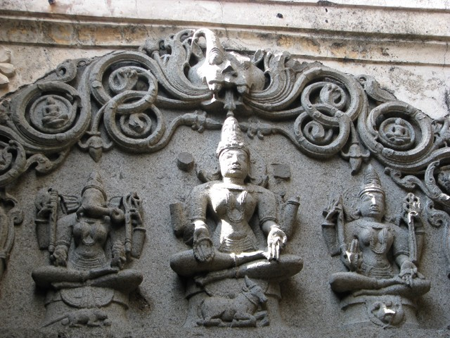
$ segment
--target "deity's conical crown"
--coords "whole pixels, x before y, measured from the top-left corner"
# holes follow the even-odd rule
[[[360,197],[364,194],[368,192],[376,192],[381,193],[385,196],[385,193],[381,185],[380,180],[378,175],[372,166],[372,165],[369,164],[364,173],[364,183],[362,188],[359,194]]]
[[[107,199],[106,192],[105,192],[102,180],[98,172],[94,171],[90,175],[86,185],[85,186],[82,191],[82,196],[86,190],[89,189],[96,189],[101,192],[104,197],[105,201]]]
[[[239,126],[238,121],[234,117],[232,113],[228,113],[228,117],[224,121],[221,133],[221,140],[218,145],[216,152],[218,158],[222,152],[227,149],[239,149],[244,150],[250,157],[250,152],[245,143],[243,134]]]

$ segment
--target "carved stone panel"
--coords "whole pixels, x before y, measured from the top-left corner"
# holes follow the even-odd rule
[[[182,30],[162,40],[148,39],[135,49],[115,51],[100,57],[67,60],[42,78],[0,99],[0,216],[0,260],[0,311],[7,319],[9,329],[17,324],[18,303],[29,316],[29,334],[55,335],[166,336],[230,334],[239,335],[295,336],[298,329],[310,334],[320,325],[319,334],[357,332],[364,326],[374,336],[386,327],[404,333],[410,328],[446,327],[441,309],[447,302],[447,272],[450,265],[448,117],[438,121],[398,98],[369,75],[355,75],[314,62],[300,62],[287,51],[242,51],[226,48],[215,31],[204,28]],[[17,227],[14,247],[13,227],[22,221],[19,205],[24,212],[25,226]],[[21,284],[22,293],[14,293],[14,284]]]
[[[340,255],[342,261],[349,271],[332,274],[330,280],[331,289],[342,297],[341,306],[347,311],[347,321],[360,323],[370,321],[383,327],[417,324],[415,313],[416,308],[415,300],[430,290],[430,282],[418,270],[417,265],[420,259],[424,242],[424,228],[420,221],[421,209],[420,200],[410,192],[404,199],[401,212],[394,218],[396,224],[385,219],[385,191],[382,187],[377,173],[370,165],[364,173],[364,183],[361,188],[350,188],[330,204],[324,213],[323,233],[331,255]]]
[[[140,257],[145,239],[146,230],[142,220],[142,208],[140,198],[134,193],[108,200],[101,178],[97,172],[93,172],[82,190],[81,197],[69,195],[59,195],[55,189],[42,189],[36,198],[36,232],[40,249],[49,251],[50,265],[42,266],[33,270],[32,277],[39,288],[46,290],[46,306],[47,312],[44,327],[60,323],[65,326],[72,327],[86,326],[91,327],[117,325],[123,318],[123,313],[128,307],[128,294],[135,290],[143,280],[143,274],[126,266],[129,260]]]
[[[185,326],[209,326],[254,327],[270,325],[270,314],[278,312],[278,301],[281,297],[278,283],[296,274],[303,268],[303,262],[298,256],[282,254],[282,250],[287,243],[287,234],[291,235],[296,224],[296,217],[299,205],[296,197],[285,205],[285,218],[279,221],[275,194],[261,186],[249,182],[251,175],[250,159],[251,153],[245,142],[237,120],[230,114],[224,123],[219,144],[216,152],[219,162],[220,170],[219,179],[207,182],[194,188],[189,197],[187,217],[179,203],[171,206],[173,226],[177,235],[184,238],[186,243],[192,246],[192,250],[183,251],[171,256],[171,267],[178,274],[187,279],[186,296],[189,300],[189,313]]]

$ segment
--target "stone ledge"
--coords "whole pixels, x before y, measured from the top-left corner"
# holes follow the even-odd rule
[[[1,13],[17,17],[21,15],[31,16],[35,18],[63,18],[70,21],[108,21],[132,24],[134,23],[176,25],[218,25],[224,27],[240,27],[247,29],[294,30],[358,34],[367,34],[392,37],[397,36],[448,40],[450,36],[450,13],[447,8],[447,1],[440,6],[431,1],[421,1],[422,7],[412,8],[393,8],[380,5],[381,1],[368,1],[376,6],[361,6],[362,1],[341,1],[344,5],[326,1],[320,1],[316,3],[307,2],[267,1],[263,2],[194,0],[184,1],[167,0],[163,2],[159,1],[137,0],[126,2],[115,0],[101,2],[84,0],[80,0],[75,3],[71,0],[58,0],[51,6],[47,1],[3,0],[0,3]],[[407,0],[406,6],[413,2]]]
[[[262,27],[258,29],[234,26],[222,28],[217,25],[201,25],[215,30],[219,35],[227,48],[254,51],[263,46],[268,49],[289,51],[293,56],[321,61],[328,60],[364,62],[369,63],[419,65],[433,65],[446,66],[446,54],[448,50],[448,42],[438,40],[431,37],[420,39],[404,36],[390,36],[351,34],[345,34],[341,31],[334,32],[301,30],[293,29],[280,31]],[[165,38],[172,32],[176,32],[182,29],[198,27],[200,23],[174,23],[169,26],[162,24],[139,24],[132,22],[117,23],[111,22],[91,21],[76,22],[69,20],[59,20],[42,18],[38,19],[12,15],[0,15],[0,43],[4,45],[11,44],[17,44],[77,48],[102,48],[106,49],[137,48],[148,38],[156,41]]]

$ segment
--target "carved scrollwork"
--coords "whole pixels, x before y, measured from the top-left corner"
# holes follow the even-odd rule
[[[364,105],[365,98],[362,94],[362,89],[358,82],[353,78],[337,71],[332,70],[326,67],[315,67],[302,74],[301,79],[308,84],[302,92],[301,101],[303,107],[308,114],[324,124],[328,125],[337,126],[339,117],[338,111],[349,116],[352,121],[356,119],[361,112],[361,110]],[[312,101],[314,92],[318,92],[315,101]],[[312,79],[315,83],[309,84]]]
[[[24,147],[28,150],[40,150],[56,152],[68,147],[78,140],[86,130],[90,121],[90,115],[84,110],[81,97],[76,89],[66,84],[59,82],[47,82],[33,85],[27,88],[18,96],[13,99],[11,105],[12,122],[20,135],[25,140]]]
[[[26,151],[25,161],[10,177],[16,177],[27,168],[37,163],[36,170],[46,172],[57,166],[75,143],[90,154],[95,161],[100,161],[102,153],[116,145],[130,152],[153,152],[164,149],[179,126],[187,126],[199,132],[208,129],[219,129],[222,118],[215,117],[231,112],[239,119],[241,129],[247,132],[248,137],[261,139],[272,134],[282,134],[301,151],[311,157],[325,159],[338,154],[350,162],[352,175],[360,170],[364,160],[373,155],[391,170],[391,175],[397,183],[411,189],[418,187],[423,190],[436,202],[439,198],[430,196],[442,190],[446,196],[443,167],[433,174],[435,183],[421,176],[434,161],[449,165],[449,118],[442,123],[434,121],[407,103],[398,101],[390,91],[383,88],[371,75],[352,76],[317,63],[299,63],[287,52],[260,50],[252,52],[229,51],[215,32],[204,28],[198,30],[186,29],[160,41],[148,40],[136,51],[119,51],[94,59],[68,60],[58,66],[56,70],[34,84],[21,89],[11,96],[11,106],[4,103],[0,106],[0,122],[8,132],[6,144],[12,139]],[[242,117],[248,118],[248,122],[242,122]]]
[[[190,62],[191,57],[196,60],[203,59],[205,56],[200,46],[192,40],[195,30],[188,29],[179,32],[156,44],[149,40],[139,49],[153,58],[157,65],[157,76],[160,83],[167,91],[171,95],[176,99],[181,100],[187,104],[199,104],[203,101],[211,99],[212,94],[204,84],[196,84],[191,82],[186,76],[185,72]],[[164,98],[160,98],[164,104],[171,104],[170,100],[164,100]]]
[[[55,73],[58,81],[69,82],[75,79],[77,74],[77,66],[76,62],[71,60],[67,60],[59,65],[56,70]]]
[[[334,136],[334,132],[331,128],[327,128],[322,124],[311,119],[307,113],[303,113],[295,120],[294,129],[296,140],[300,146],[300,149],[312,157],[325,158],[338,153],[344,146],[347,142],[350,132],[350,124],[351,122],[347,116],[342,114],[340,115],[339,124],[339,134]]]
[[[435,209],[434,203],[430,200],[427,200],[423,213],[427,222],[431,225],[438,228],[442,226],[448,226],[450,223],[450,216],[445,212],[441,210]]]
[[[373,153],[379,158],[382,163],[392,168],[401,170],[405,172],[413,172],[419,170],[423,167],[423,160],[428,156],[433,149],[434,134],[430,118],[426,117],[421,111],[403,102],[397,101],[389,101],[373,109],[367,116],[363,115],[359,120],[358,125],[359,134],[365,145]]]
[[[147,94],[142,96],[142,101],[149,101],[154,102],[158,89],[157,82],[154,75],[152,74],[151,69],[155,70],[155,66],[154,61],[142,54],[133,52],[119,52],[106,57],[95,64],[90,74],[90,83],[92,92],[97,101],[102,105],[110,101],[114,96],[127,91],[145,92]],[[133,107],[141,105],[141,102],[135,102],[133,106],[126,106],[122,107],[123,110],[132,109]]]
[[[450,207],[450,203],[449,166],[447,165],[442,166],[440,161],[433,161],[426,168],[423,179],[421,179],[414,175],[407,175],[402,178],[402,172],[388,167],[386,171],[391,176],[396,183],[407,190],[411,190],[417,187],[421,189],[431,200],[443,206]]]
[[[17,178],[25,171],[27,167],[26,156],[25,150],[21,144],[15,139],[14,135],[11,131],[1,125],[0,127],[0,185],[3,186],[14,181]]]
[[[299,88],[303,88],[301,96],[301,104],[305,112],[299,115],[296,120],[294,125],[296,138],[304,151],[311,156],[321,158],[336,154],[341,151],[348,141],[352,130],[352,123],[359,115],[365,104],[365,99],[359,84],[354,78],[333,70],[323,67],[315,67],[308,70],[300,76],[299,83],[302,83]]]
[[[120,113],[121,104],[140,95],[133,92],[125,92],[106,106],[104,119],[106,129],[113,140],[118,144],[130,150],[137,151],[153,146],[161,139],[165,131],[165,123],[161,111],[149,101],[141,101],[147,103],[141,106],[139,110],[128,110],[129,113],[124,112]]]

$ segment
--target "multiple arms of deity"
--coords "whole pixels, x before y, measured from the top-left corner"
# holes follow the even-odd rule
[[[342,198],[332,200],[328,206],[324,211],[324,221],[322,225],[329,249],[331,255],[340,254],[343,264],[351,271],[358,271],[362,261],[362,253],[359,247],[359,240],[355,234],[349,234],[345,224]],[[395,261],[400,269],[398,276],[406,284],[411,285],[412,279],[421,276],[417,269],[415,262],[417,258],[417,251],[420,251],[420,245],[416,246],[416,234],[414,228],[411,229],[411,224],[419,214],[420,204],[417,204],[417,198],[414,199],[415,204],[408,207],[404,205],[413,198],[409,193],[403,206],[403,219],[408,225],[408,230],[400,227],[392,225],[396,229],[395,234],[394,251]],[[410,241],[412,237],[415,241]],[[337,242],[339,246],[334,245]]]

